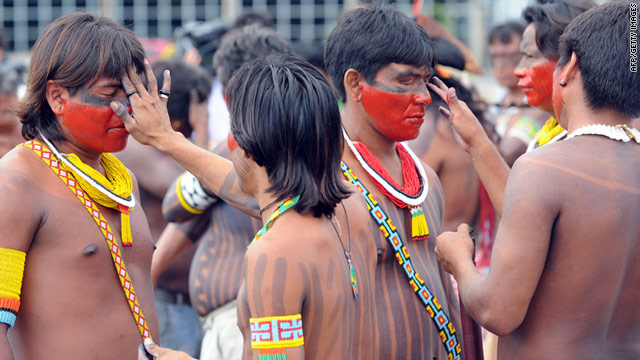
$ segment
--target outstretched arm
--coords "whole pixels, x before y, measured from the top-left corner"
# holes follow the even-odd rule
[[[145,62],[146,74],[149,90],[145,89],[143,83],[133,69],[129,69],[128,73],[121,81],[127,93],[133,93],[128,97],[133,111],[132,115],[128,114],[127,108],[119,102],[111,102],[114,111],[123,121],[130,134],[140,143],[153,146],[164,153],[171,156],[175,161],[201,181],[204,186],[230,205],[255,217],[259,217],[257,203],[253,197],[243,192],[238,185],[235,172],[231,161],[211,153],[189,142],[181,133],[173,131],[166,108],[166,100],[159,97],[157,89],[157,82],[149,64]],[[164,75],[163,90],[169,91],[171,82],[169,72],[165,71]],[[233,156],[242,156],[236,151]]]
[[[465,307],[480,324],[491,332],[502,336],[510,333],[522,323],[542,273],[547,256],[553,224],[559,211],[558,194],[554,193],[552,182],[545,178],[544,169],[520,159],[515,164],[510,177],[505,196],[504,215],[497,234],[492,256],[490,273],[486,276],[478,272],[472,262],[473,245],[468,233],[469,227],[465,224],[460,225],[456,233],[448,232],[438,236],[436,244],[436,254],[446,270],[452,273],[458,282],[462,301]]]
[[[465,144],[464,148],[470,155],[479,177],[488,193],[495,208],[499,215],[502,216],[502,212],[504,192],[509,174],[509,168],[496,148],[484,131],[481,124],[468,107],[466,103],[458,99],[455,90],[447,86],[435,76],[432,83],[428,84],[429,88],[440,96],[449,106],[449,110],[439,107],[442,114],[449,117],[454,128]]]

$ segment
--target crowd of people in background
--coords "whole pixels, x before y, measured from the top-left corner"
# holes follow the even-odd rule
[[[0,64],[0,282],[0,359],[328,359],[640,359],[640,305],[637,287],[640,269],[640,77],[629,68],[631,39],[637,39],[637,1],[595,3],[589,0],[532,0],[519,18],[491,27],[486,43],[490,73],[505,93],[495,104],[486,100],[486,90],[469,83],[469,52],[461,43],[386,5],[365,4],[344,13],[324,42],[291,42],[276,31],[269,14],[247,10],[232,23],[217,22],[204,45],[180,39],[177,53],[150,61],[135,33],[103,16],[79,11],[56,19],[42,32],[31,53],[30,68]],[[1,60],[8,44],[0,32]]]

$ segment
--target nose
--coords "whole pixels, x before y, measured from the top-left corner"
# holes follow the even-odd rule
[[[429,93],[427,91],[426,93],[422,93],[418,94],[414,97],[414,104],[418,105],[419,104],[423,104],[423,106],[428,106],[432,101],[432,99]]]
[[[513,74],[517,77],[520,78],[521,78],[525,77],[526,73],[526,68],[524,65],[523,67],[522,60],[515,69]]]

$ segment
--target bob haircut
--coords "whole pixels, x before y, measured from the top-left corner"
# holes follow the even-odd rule
[[[592,110],[612,110],[623,116],[630,117],[636,117],[640,115],[640,79],[637,72],[631,72],[630,41],[631,37],[630,30],[631,7],[629,3],[617,3],[608,3],[588,11],[575,18],[566,29],[560,40],[559,58],[557,67],[563,67],[569,62],[571,55],[575,52],[587,103]]]
[[[435,66],[436,59],[434,47],[428,34],[422,27],[392,7],[387,6],[367,5],[347,12],[339,19],[338,23],[327,39],[324,55],[327,72],[331,78],[338,97],[344,102],[346,98],[344,83],[344,75],[346,71],[352,68],[358,71],[369,84],[373,83],[376,75],[381,68],[391,63],[397,63],[416,66],[430,66],[432,73]]]
[[[90,85],[101,77],[112,79],[120,79],[131,66],[139,73],[143,73],[145,54],[141,44],[133,32],[107,18],[83,12],[79,12],[57,18],[46,28],[35,44],[32,55],[26,93],[23,100],[17,104],[16,111],[23,124],[22,134],[25,139],[33,139],[39,136],[38,130],[51,140],[64,140],[59,124],[46,99],[46,84],[48,80],[53,80],[70,91],[72,95],[82,86]]]
[[[567,25],[577,16],[595,6],[596,4],[589,0],[537,0],[522,11],[522,16],[527,24],[533,24],[536,32],[536,44],[539,49],[547,59],[554,60],[558,60],[558,51],[559,39]]]
[[[279,53],[245,63],[234,74],[227,87],[227,92],[230,102],[231,132],[241,148],[252,156],[256,163],[265,168],[272,186],[265,190],[271,192],[281,201],[289,196],[301,195],[294,209],[301,214],[311,210],[314,216],[332,215],[338,202],[348,197],[350,192],[341,180],[339,167],[343,148],[343,140],[340,114],[337,101],[331,88],[318,70],[304,60],[292,54]]]

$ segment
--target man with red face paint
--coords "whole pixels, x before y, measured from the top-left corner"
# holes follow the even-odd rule
[[[128,106],[129,100],[122,87],[121,77],[129,67],[142,72],[145,52],[133,33],[109,19],[85,13],[75,13],[57,19],[48,26],[35,44],[25,97],[17,105],[17,112],[23,124],[22,134],[28,141],[15,148],[0,160],[0,266],[0,359],[85,359],[97,357],[115,359],[134,358],[139,341],[159,333],[149,270],[153,248],[145,216],[140,207],[136,180],[126,167],[110,153],[120,151],[126,146],[129,135],[123,123],[109,106],[114,100]]]
[[[565,27],[577,16],[596,4],[588,0],[560,0],[548,1],[538,0],[523,11],[523,16],[527,23],[520,48],[523,54],[515,73],[520,79],[518,83],[527,97],[529,103],[549,113],[551,117],[539,132],[529,146],[529,151],[542,145],[555,142],[565,137],[567,132],[557,123],[552,103],[553,83],[553,70],[557,61],[559,39]],[[497,212],[501,217],[504,192],[509,174],[509,168],[500,155],[499,151],[486,135],[482,127],[475,117],[464,117],[457,119],[452,115],[451,120],[453,126],[464,142],[464,149],[470,154],[479,176]],[[429,84],[430,89],[437,92],[448,104],[455,96],[455,91],[448,93],[441,90],[447,87],[436,79],[435,84]],[[447,109],[441,108],[441,112],[447,116],[451,115]]]
[[[568,132],[566,139],[551,145],[546,145],[519,158],[511,171],[505,194],[503,216],[496,238],[490,272],[485,276],[476,270],[472,261],[473,246],[466,223],[459,226],[457,233],[445,233],[438,237],[436,251],[440,261],[457,279],[463,303],[478,322],[501,337],[498,346],[498,359],[639,359],[638,326],[640,322],[640,305],[637,285],[640,280],[640,158],[640,132],[630,127],[631,121],[640,114],[640,78],[629,70],[629,40],[638,32],[628,26],[633,9],[628,2],[612,2],[589,10],[578,16],[568,25],[560,40],[558,62],[552,78],[554,89],[551,103],[560,123]],[[448,88],[439,86],[448,95],[454,121],[469,121],[473,116]]]

